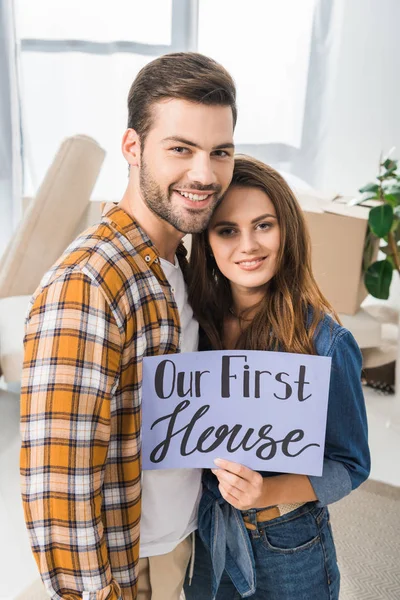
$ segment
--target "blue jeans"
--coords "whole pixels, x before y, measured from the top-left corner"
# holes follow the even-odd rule
[[[267,522],[256,523],[254,510],[247,511],[252,521],[258,527],[254,530],[248,530],[255,559],[257,586],[256,593],[249,597],[253,600],[335,600],[339,599],[340,576],[337,564],[335,548],[329,518],[329,513],[326,507],[318,507],[313,503],[309,503],[287,514]],[[194,574],[191,587],[186,579],[184,589],[187,600],[211,600],[211,563],[209,553],[196,533],[196,548]],[[240,596],[226,572],[223,573],[216,600],[238,600]]]

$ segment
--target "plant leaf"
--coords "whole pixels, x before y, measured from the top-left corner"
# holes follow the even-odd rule
[[[382,261],[377,261],[370,266],[365,273],[364,278],[365,285],[369,293],[373,296],[380,299],[388,299],[393,272],[393,266],[389,260],[384,260]]]
[[[398,186],[400,185],[400,181],[399,179],[400,175],[394,174],[392,174],[394,175],[390,178],[382,182],[382,186],[384,189],[393,186]]]
[[[382,204],[371,209],[369,213],[369,225],[373,233],[378,237],[383,237],[388,234],[391,228],[393,221],[393,208],[388,204]]]
[[[377,193],[379,190],[379,185],[375,183],[369,183],[367,184],[361,188],[359,190],[360,193],[371,192]]]
[[[365,272],[371,263],[374,251],[374,243],[377,238],[373,233],[369,230],[366,235],[365,240],[363,256],[363,263],[362,267],[364,272]]]
[[[383,178],[387,178],[394,175],[393,174],[397,169],[397,165],[388,169],[382,173],[380,177],[383,179]]]
[[[386,158],[383,163],[381,163],[384,168],[388,170],[393,168],[397,168],[397,165],[398,161],[387,158]]]
[[[395,194],[385,193],[384,196],[385,202],[386,202],[391,205],[393,209],[399,205],[400,205],[400,192],[399,194]]]
[[[396,183],[392,183],[392,184],[387,186],[383,186],[384,190],[384,194],[387,194],[396,195],[400,194],[400,185],[399,185]]]

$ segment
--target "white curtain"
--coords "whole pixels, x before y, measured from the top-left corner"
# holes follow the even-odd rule
[[[20,217],[21,201],[21,135],[17,67],[17,49],[15,31],[14,13],[12,0],[3,0],[0,4],[0,260],[15,225]]]

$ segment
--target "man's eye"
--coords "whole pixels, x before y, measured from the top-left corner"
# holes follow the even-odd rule
[[[185,154],[189,152],[189,150],[188,148],[177,146],[179,147],[173,147],[171,150],[176,153],[181,154]]]
[[[227,151],[223,150],[217,150],[213,153],[215,156],[222,157],[229,157],[230,155]]]

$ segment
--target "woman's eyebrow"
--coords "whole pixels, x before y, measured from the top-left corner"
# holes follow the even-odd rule
[[[252,220],[251,223],[253,224],[260,220],[267,218],[277,218],[276,215],[270,214],[271,213],[266,213]]]
[[[222,226],[236,226],[237,224],[237,223],[229,221],[219,221],[213,225],[213,227]]]
[[[268,218],[272,218],[277,219],[276,215],[270,214],[271,213],[266,213],[264,214],[259,216],[251,221],[251,225],[263,219]],[[222,226],[237,226],[237,223],[230,221],[217,221],[213,226],[213,227]]]

